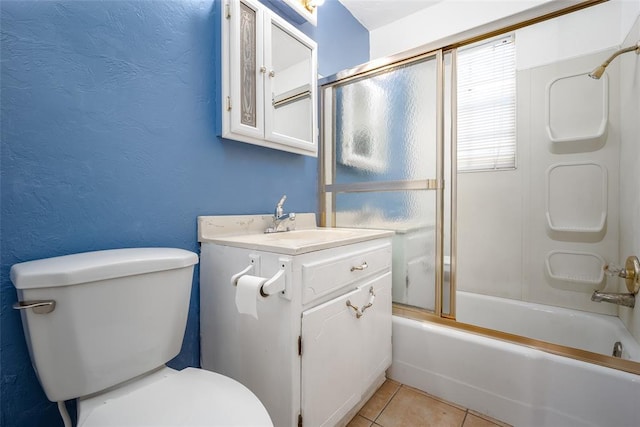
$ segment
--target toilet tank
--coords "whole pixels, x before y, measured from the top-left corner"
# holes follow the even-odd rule
[[[33,309],[21,309],[23,327],[33,366],[49,401],[59,401],[71,399],[94,393],[128,380],[161,366],[178,354],[181,348],[187,320],[194,266],[199,261],[196,254],[187,250],[168,248],[133,248],[90,252],[26,262],[12,266],[10,275],[21,303],[55,300],[55,308],[51,313],[39,314]]]

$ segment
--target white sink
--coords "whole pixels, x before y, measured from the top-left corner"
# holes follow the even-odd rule
[[[393,235],[393,231],[343,228],[305,228],[292,231],[273,233],[265,233],[255,230],[239,230],[238,234],[230,233],[229,227],[225,227],[224,233],[218,235],[207,230],[199,230],[199,241],[216,243],[218,244],[290,255],[294,255],[321,250]],[[210,220],[199,222],[202,228],[215,222],[209,219],[215,217],[206,217]],[[247,224],[247,218],[243,216],[243,221],[235,221],[243,224]]]
[[[331,241],[340,240],[353,237],[361,233],[362,230],[333,228],[316,228],[314,229],[295,230],[287,232],[271,233],[263,234],[258,239],[265,241],[271,242],[275,241],[280,242],[296,242],[300,244],[316,244]]]

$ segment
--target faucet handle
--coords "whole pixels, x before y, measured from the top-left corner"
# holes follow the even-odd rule
[[[605,265],[604,271],[607,275],[616,277],[624,278],[626,286],[629,292],[636,295],[640,289],[640,262],[636,256],[629,256],[626,260],[624,267],[617,266],[612,264],[610,265]]]
[[[287,196],[285,195],[283,195],[277,204],[274,212],[274,216],[277,218],[283,215],[283,207],[285,200],[286,202]]]
[[[630,256],[626,258],[625,267],[625,280],[627,289],[630,293],[637,294],[640,290],[640,262],[637,256]]]
[[[625,278],[627,273],[626,269],[618,265],[614,264],[608,264],[604,266],[604,270],[605,274],[611,277],[618,277]]]

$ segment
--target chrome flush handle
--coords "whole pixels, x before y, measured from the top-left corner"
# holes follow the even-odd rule
[[[13,304],[12,308],[18,310],[33,309],[33,312],[37,314],[46,314],[50,313],[55,310],[56,302],[53,300],[47,300],[45,301],[20,301]]]

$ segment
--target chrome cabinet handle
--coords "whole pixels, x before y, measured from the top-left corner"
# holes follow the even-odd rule
[[[267,70],[265,66],[261,66],[259,70],[262,74],[266,73]]]
[[[366,261],[359,266],[352,266],[350,271],[352,272],[357,270],[362,271],[369,267]]]
[[[346,302],[346,306],[349,307],[351,307],[356,313],[356,318],[359,319],[363,314],[358,307],[351,304],[350,300],[347,300]]]
[[[375,299],[375,294],[373,286],[372,286],[369,291],[370,297],[368,303],[364,306],[363,306],[361,310],[362,314],[364,314],[365,310],[373,306],[373,303]]]
[[[55,310],[56,302],[53,300],[48,300],[46,301],[20,301],[13,304],[12,308],[18,310],[33,309],[33,312],[37,314],[46,314],[50,313]]]

